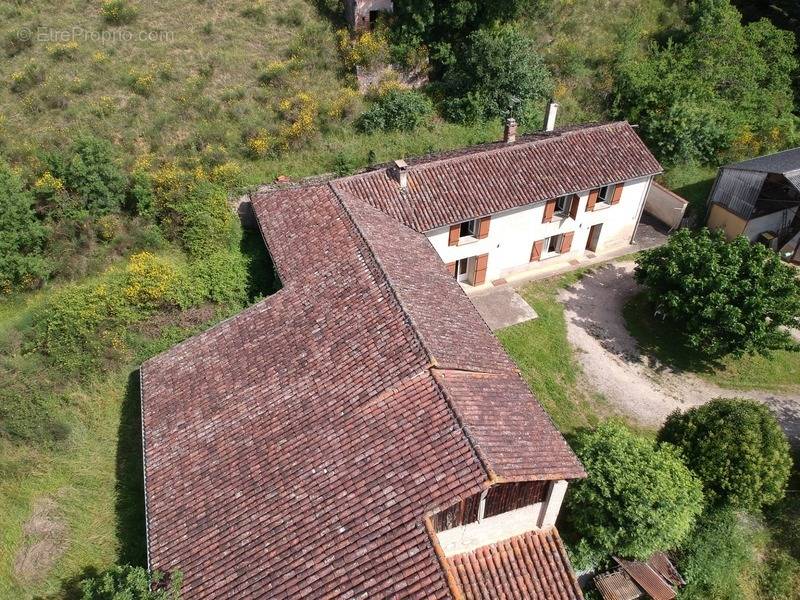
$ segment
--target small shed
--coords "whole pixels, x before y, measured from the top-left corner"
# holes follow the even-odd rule
[[[619,568],[596,576],[593,581],[597,589],[605,600],[636,600],[640,599],[665,600],[673,600],[677,595],[677,589],[685,585],[685,582],[666,554],[661,551],[653,555],[646,561],[626,560],[617,557],[613,557]]]

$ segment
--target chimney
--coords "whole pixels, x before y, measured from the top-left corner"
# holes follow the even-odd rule
[[[390,170],[390,173],[394,179],[398,182],[401,189],[406,189],[408,186],[408,164],[403,160],[402,159],[394,161],[393,166]]]
[[[544,130],[548,132],[552,131],[555,129],[557,114],[560,105],[552,100],[548,103],[546,112],[544,126]]]
[[[517,126],[517,122],[512,116],[506,119],[504,131],[504,143],[514,143],[516,140]]]

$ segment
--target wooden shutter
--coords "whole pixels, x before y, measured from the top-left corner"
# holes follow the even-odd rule
[[[538,240],[533,243],[533,245],[530,260],[531,262],[541,260],[541,257],[543,248],[543,244],[544,240]]]
[[[595,189],[590,191],[589,193],[586,211],[593,211],[597,200],[599,196],[599,189]]]
[[[569,214],[572,219],[576,219],[577,217],[580,201],[580,196],[576,194],[572,196]]]
[[[460,224],[450,226],[449,235],[448,245],[453,246],[458,245],[460,237]]]
[[[624,183],[620,183],[615,187],[611,202],[612,205],[620,203],[620,201],[624,186]]]
[[[574,235],[574,232],[569,232],[564,234],[562,241],[561,248],[561,253],[564,254],[568,253],[570,250]]]
[[[474,280],[473,285],[481,285],[485,283],[487,267],[488,267],[488,254],[484,254],[476,257],[476,263]]]
[[[479,223],[477,239],[483,239],[487,238],[489,234],[489,229],[491,217],[486,217],[481,219]]]
[[[446,267],[449,273],[454,277],[456,276],[457,262],[446,263]]]
[[[547,223],[551,222],[555,211],[556,205],[556,199],[552,199],[547,201],[544,212],[543,219],[542,223]]]

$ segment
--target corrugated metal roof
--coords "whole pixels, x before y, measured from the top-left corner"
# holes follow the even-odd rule
[[[640,561],[629,561],[615,557],[615,559],[620,565],[641,588],[654,600],[673,600],[676,596],[675,590],[647,563]]]
[[[800,191],[800,170],[793,172],[783,174],[787,180],[799,193]]]
[[[686,582],[674,566],[665,553],[661,552],[657,552],[647,561],[650,566],[670,584],[680,587],[686,585]]]
[[[800,170],[800,148],[794,148],[788,150],[739,162],[727,166],[727,167],[742,170],[754,171],[766,173],[773,173],[786,174],[790,172]]]
[[[711,201],[724,207],[743,218],[748,219],[751,215],[757,201],[767,175],[761,172],[745,170],[729,167],[723,167],[720,172],[712,194]]]
[[[624,570],[619,570],[602,574],[595,577],[593,581],[597,589],[605,600],[636,600],[642,597],[643,592]]]

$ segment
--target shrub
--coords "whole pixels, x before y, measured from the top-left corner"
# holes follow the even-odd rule
[[[725,510],[705,513],[678,555],[677,567],[687,581],[687,585],[679,596],[686,600],[707,600],[713,598],[734,600],[746,598],[741,581],[756,569],[755,558],[753,551],[753,535],[747,531],[734,511]]]
[[[152,73],[135,69],[131,69],[128,74],[127,79],[127,86],[135,93],[146,98],[152,94],[155,86],[155,78]]]
[[[177,268],[170,261],[147,252],[140,252],[131,257],[127,265],[123,290],[123,294],[127,302],[137,309],[146,311],[178,303],[178,298],[182,296],[185,285]]]
[[[383,32],[379,30],[363,31],[352,37],[348,29],[342,29],[337,32],[339,49],[346,67],[353,70],[357,67],[368,67],[385,62],[388,56],[389,48],[388,42]]]
[[[574,484],[568,497],[567,517],[576,530],[583,536],[577,548],[578,567],[587,566],[611,553],[642,559],[649,557],[654,551],[675,548],[686,538],[702,508],[703,499],[700,482],[683,464],[674,448],[665,444],[655,444],[633,433],[620,423],[609,422],[592,431],[581,432],[576,437],[573,447],[587,470],[588,478]]]
[[[729,243],[721,232],[711,232],[706,229],[696,232],[685,229],[672,236],[666,245],[643,252],[637,259],[635,279],[646,287],[646,295],[654,310],[655,315],[672,323],[678,332],[682,332],[689,347],[710,357],[754,351],[763,351],[788,344],[789,337],[782,327],[797,327],[800,322],[800,284],[793,269],[781,263],[778,255],[759,244],[752,244],[742,236]]]
[[[247,153],[251,158],[256,159],[263,158],[269,155],[273,150],[275,141],[266,129],[260,129],[248,138],[246,142]]]
[[[12,91],[16,93],[23,93],[33,88],[41,83],[45,78],[45,72],[43,68],[33,61],[29,61],[21,70],[12,71],[10,85]]]
[[[113,214],[107,214],[98,218],[95,223],[95,231],[98,238],[104,242],[108,242],[114,239],[119,234],[122,225],[119,217]]]
[[[289,122],[280,129],[280,137],[282,145],[286,148],[295,143],[305,141],[316,131],[315,122],[318,110],[318,104],[315,98],[309,93],[301,92],[290,98],[285,99],[280,102],[279,108],[282,116]]]
[[[127,193],[127,200],[126,204],[128,209],[140,215],[146,215],[150,214],[153,204],[153,185],[150,175],[145,171],[141,169],[137,169],[132,172],[130,178],[130,184]]]
[[[129,24],[133,22],[137,15],[136,9],[126,0],[104,0],[101,9],[102,17],[108,24],[117,26]]]
[[[47,265],[41,254],[45,242],[46,230],[37,218],[33,209],[34,198],[31,193],[25,190],[20,179],[8,165],[0,160],[0,293],[6,293],[17,287],[31,287],[36,280],[48,275]]]
[[[127,303],[115,280],[110,281],[67,286],[53,295],[34,311],[32,327],[33,347],[67,372],[89,371],[95,368],[99,358],[116,359],[126,348],[125,340],[126,326],[135,321],[136,315]]]
[[[778,501],[784,496],[792,465],[788,442],[776,419],[767,407],[753,400],[739,399],[716,399],[703,406],[691,409],[684,413],[676,412],[670,415],[660,433],[660,439],[675,445],[681,450],[686,463],[702,480],[709,501],[747,510],[755,510]]]
[[[180,571],[166,577],[158,572],[150,573],[142,567],[136,567],[129,565],[116,565],[108,570],[96,576],[81,581],[82,600],[179,600],[182,577]]]
[[[234,216],[227,203],[227,193],[225,189],[207,179],[204,172],[191,173],[170,164],[153,175],[154,216],[169,238],[178,240],[191,257],[206,257],[218,250],[232,248],[237,242],[237,229]]]
[[[189,267],[189,281],[184,301],[192,305],[199,304],[203,300],[208,300],[231,307],[241,307],[247,303],[248,281],[247,259],[237,250],[219,250],[192,262]]]
[[[109,142],[90,136],[82,136],[75,140],[66,157],[52,155],[47,157],[52,173],[62,181],[68,192],[76,196],[92,215],[97,216],[116,211],[120,209],[125,199],[127,181],[123,170],[119,165],[115,151]]]
[[[3,50],[8,58],[12,58],[26,50],[30,49],[33,45],[33,37],[31,33],[31,28],[22,28],[7,33],[4,38],[3,43]]]
[[[74,41],[50,44],[47,48],[47,53],[53,60],[62,60],[66,59],[70,60],[74,59],[79,47],[78,42]]]
[[[552,78],[543,60],[534,48],[532,41],[512,26],[503,26],[474,32],[468,37],[466,50],[463,56],[446,71],[442,84],[448,96],[444,104],[445,114],[452,120],[464,122],[508,116],[510,108],[524,122],[534,103],[545,98],[553,89]]]
[[[379,131],[412,131],[429,119],[433,111],[432,105],[429,99],[419,92],[410,91],[391,90],[383,95],[359,118],[358,127],[363,131],[369,133]]]

